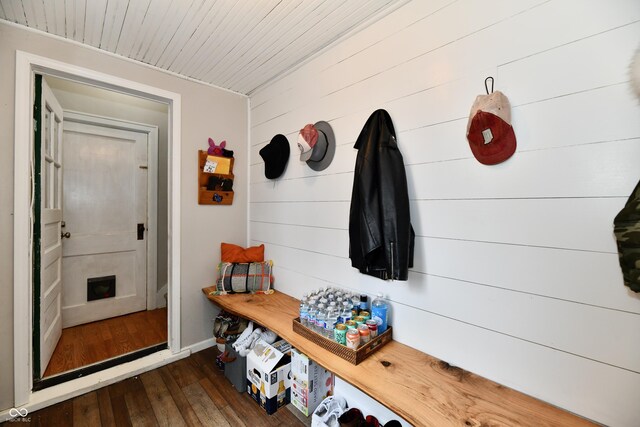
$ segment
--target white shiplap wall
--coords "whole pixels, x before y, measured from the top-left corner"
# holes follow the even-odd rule
[[[297,297],[318,286],[336,285],[372,295],[381,290],[391,301],[395,339],[461,367],[594,420],[616,426],[637,426],[640,396],[640,297],[623,287],[611,223],[640,177],[640,101],[631,93],[627,68],[640,40],[640,3],[636,0],[544,0],[511,1],[435,0],[410,2],[387,17],[319,55],[299,69],[251,96],[250,243],[266,243],[268,257],[275,261],[276,288]],[[412,222],[417,235],[414,265],[407,282],[388,283],[359,274],[348,258],[348,216],[356,152],[352,147],[367,117],[377,108],[386,108],[394,121],[408,176]],[[484,92],[483,81],[488,74],[496,77],[496,87],[509,97],[519,149],[506,163],[488,167],[475,161],[465,139],[467,116],[475,96]],[[338,144],[333,165],[318,174],[298,161],[295,142],[298,128],[320,119],[331,122]],[[293,154],[284,175],[276,182],[265,179],[259,151],[278,132],[289,138]]]

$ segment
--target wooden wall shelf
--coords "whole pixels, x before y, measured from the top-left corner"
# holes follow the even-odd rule
[[[272,330],[324,367],[373,398],[414,425],[421,426],[466,425],[470,426],[491,425],[544,426],[594,426],[589,421],[546,403],[444,362],[393,340],[356,366],[328,351],[293,331],[292,320],[298,316],[299,300],[277,291],[270,295],[246,294],[223,295],[219,296],[208,295],[216,286],[202,289],[207,298],[228,312],[254,321]]]
[[[203,171],[207,156],[207,151],[199,150],[198,155],[198,204],[215,205],[231,205],[234,197],[234,191],[225,191],[219,188],[212,190],[208,190],[207,186],[210,177],[218,177],[224,179],[230,179],[233,183],[234,177],[233,170],[234,158],[230,158],[231,162],[230,173],[226,174],[207,173]]]

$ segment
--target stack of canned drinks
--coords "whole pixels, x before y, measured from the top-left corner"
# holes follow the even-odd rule
[[[303,296],[300,303],[300,321],[302,325],[325,337],[333,340],[354,350],[367,343],[373,338],[381,334],[387,329],[388,305],[382,297],[382,294],[378,294],[369,307],[367,294],[358,295],[339,288],[322,288]]]

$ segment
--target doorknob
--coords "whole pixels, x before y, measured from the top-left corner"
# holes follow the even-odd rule
[[[71,235],[70,232],[66,232],[62,233],[61,231],[61,238],[70,238]]]

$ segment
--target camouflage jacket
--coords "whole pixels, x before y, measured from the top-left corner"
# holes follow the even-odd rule
[[[614,220],[614,232],[617,240],[617,244],[619,255],[619,260],[623,275],[625,285],[635,292],[640,292],[640,181],[633,191],[624,207],[617,215]]]

